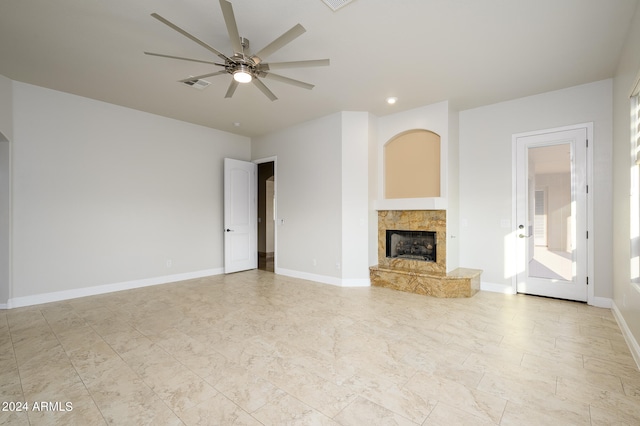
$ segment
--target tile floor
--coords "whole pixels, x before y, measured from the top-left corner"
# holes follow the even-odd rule
[[[341,288],[279,276],[256,270],[0,312],[0,399],[8,409],[8,402],[28,402],[28,411],[0,411],[0,424],[19,424],[220,425],[569,425],[640,424],[640,375],[610,310],[557,300],[482,292],[469,299],[437,299],[380,288]]]

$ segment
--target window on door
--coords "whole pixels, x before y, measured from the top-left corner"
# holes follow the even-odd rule
[[[573,249],[574,232],[572,209],[573,196],[572,191],[572,149],[570,143],[557,143],[553,145],[536,146],[528,148],[530,195],[530,216],[532,220],[530,227],[533,240],[530,249],[533,256],[529,266],[531,276],[550,279],[558,279],[569,281],[573,280]]]

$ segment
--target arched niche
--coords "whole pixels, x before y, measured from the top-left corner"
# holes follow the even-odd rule
[[[384,180],[385,198],[389,199],[402,198],[417,198],[440,197],[440,175],[441,171],[440,160],[441,143],[439,135],[429,130],[415,129],[398,134],[389,140],[384,146]]]

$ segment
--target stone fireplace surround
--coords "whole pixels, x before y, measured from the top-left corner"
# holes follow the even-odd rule
[[[482,271],[474,269],[459,268],[447,273],[446,260],[446,210],[378,210],[378,265],[370,268],[371,285],[437,297],[472,297],[480,288],[480,276]],[[386,230],[427,231],[435,232],[437,249],[436,261],[432,262],[394,257],[387,257],[386,242]]]

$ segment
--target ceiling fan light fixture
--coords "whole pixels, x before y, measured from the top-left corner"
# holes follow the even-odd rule
[[[239,83],[248,83],[252,81],[252,75],[249,68],[245,65],[240,65],[233,73],[233,79]]]
[[[148,55],[202,63],[223,67],[221,70],[178,81],[194,87],[203,78],[218,75],[231,74],[233,78],[224,98],[231,98],[239,84],[253,83],[262,93],[272,101],[278,100],[275,95],[260,79],[266,77],[311,90],[314,85],[276,74],[270,73],[270,64],[262,61],[273,53],[279,50],[294,40],[306,31],[302,25],[297,24],[268,44],[259,51],[252,55],[249,50],[249,40],[240,36],[230,0],[220,0],[220,5],[224,21],[233,50],[233,54],[228,56],[156,13],[152,13],[151,16],[167,26],[205,48],[224,61],[222,63],[157,53],[143,52]],[[281,62],[271,63],[274,69],[323,66],[329,66],[329,59],[322,59],[318,60],[310,60]]]

